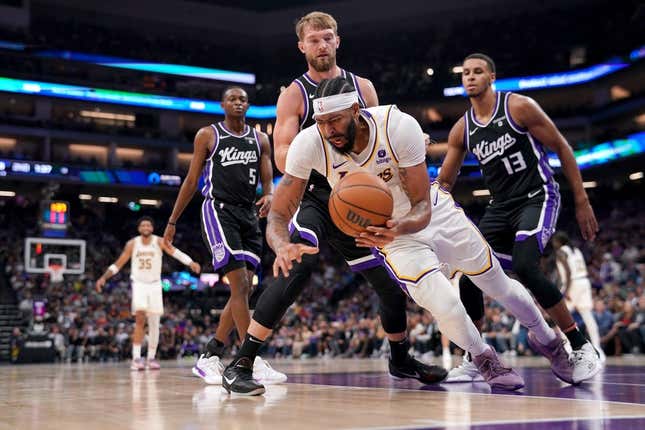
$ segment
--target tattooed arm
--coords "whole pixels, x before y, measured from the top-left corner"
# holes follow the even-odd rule
[[[358,246],[369,247],[382,247],[393,241],[395,237],[402,235],[415,233],[426,227],[429,223],[431,218],[430,185],[426,168],[425,162],[414,166],[403,168],[399,168],[399,174],[402,186],[410,201],[411,208],[409,212],[400,218],[388,220],[385,228],[370,226],[367,232],[362,233],[356,241]]]
[[[303,254],[314,254],[318,252],[318,248],[290,242],[288,227],[289,222],[300,204],[306,186],[307,180],[296,177],[286,173],[279,183],[267,218],[268,222],[266,232],[266,236],[267,242],[276,255],[273,267],[274,276],[278,276],[281,270],[285,277],[288,277],[289,271],[293,266],[292,261],[301,262]]]

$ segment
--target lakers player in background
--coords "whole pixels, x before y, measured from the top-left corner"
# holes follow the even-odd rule
[[[447,152],[437,180],[442,187],[449,191],[453,188],[466,153],[471,151],[478,161],[492,199],[478,225],[479,229],[505,267],[513,270],[523,284],[528,288],[566,336],[573,350],[569,361],[563,360],[551,368],[557,375],[567,375],[568,382],[576,384],[593,377],[601,368],[598,353],[581,333],[573,319],[558,288],[544,276],[537,264],[555,228],[560,208],[559,185],[548,162],[546,148],[556,153],[573,194],[577,220],[584,240],[593,240],[598,230],[598,225],[581,177],[572,149],[551,120],[533,99],[517,94],[496,91],[493,87],[496,76],[495,64],[491,58],[476,52],[466,57],[463,63],[462,83],[472,106],[449,132]],[[471,318],[480,329],[484,314],[483,294],[467,276],[460,280],[460,297]],[[446,382],[471,382],[482,378],[466,355],[461,366],[451,370]],[[546,344],[538,341],[529,334],[530,345],[547,357],[563,356],[561,339],[554,339]]]
[[[152,370],[157,370],[161,367],[155,357],[159,339],[160,318],[163,313],[163,304],[161,278],[162,264],[162,251],[171,256],[190,268],[194,273],[200,273],[200,265],[179,249],[165,243],[157,236],[153,234],[154,226],[152,218],[145,216],[137,221],[138,236],[128,241],[122,253],[117,259],[96,282],[96,291],[101,292],[107,280],[119,272],[124,265],[131,259],[132,302],[132,309],[135,316],[135,328],[133,338],[133,346],[131,370],[143,370],[147,367]],[[147,317],[149,336],[147,356],[147,364],[141,356],[141,348],[144,335],[144,328]]]
[[[207,384],[221,384],[223,367],[220,360],[224,353],[232,330],[236,328],[240,340],[244,339],[250,322],[249,297],[252,291],[252,279],[261,259],[263,240],[258,217],[265,217],[269,211],[272,197],[273,183],[270,142],[267,135],[254,129],[246,124],[245,117],[249,104],[247,93],[241,87],[230,87],[223,92],[221,105],[225,113],[224,121],[201,128],[196,135],[194,142],[194,151],[186,178],[180,189],[164,234],[164,242],[171,244],[175,233],[175,225],[197,189],[200,175],[203,179],[202,194],[204,198],[201,211],[202,231],[204,240],[213,257],[213,268],[229,280],[231,295],[221,314],[215,335],[208,343],[206,352],[198,360],[193,369],[193,374],[202,378]],[[254,376],[268,384],[284,382],[288,377],[276,371],[261,357],[257,357],[253,364]],[[262,196],[256,201],[258,181],[262,186]]]
[[[567,234],[563,232],[558,232],[552,237],[551,242],[556,254],[556,264],[561,286],[561,290],[565,298],[566,304],[570,311],[577,310],[584,322],[586,330],[593,345],[600,355],[601,362],[604,362],[606,358],[601,346],[599,333],[597,324],[592,312],[593,306],[592,288],[590,280],[588,276],[587,266],[583,255],[581,251],[571,243]]]

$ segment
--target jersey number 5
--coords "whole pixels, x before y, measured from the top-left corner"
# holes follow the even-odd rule
[[[249,184],[254,185],[257,183],[256,173],[256,169],[254,168],[250,168],[249,171]]]
[[[506,157],[501,159],[506,169],[508,174],[511,175],[518,172],[526,169],[527,167],[526,163],[523,157],[521,152],[516,152]]]

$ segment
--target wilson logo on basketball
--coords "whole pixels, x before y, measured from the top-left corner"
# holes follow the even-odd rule
[[[371,220],[366,218],[361,217],[360,215],[354,212],[350,209],[348,209],[346,216],[346,218],[350,223],[358,225],[363,228],[365,228],[371,225]]]

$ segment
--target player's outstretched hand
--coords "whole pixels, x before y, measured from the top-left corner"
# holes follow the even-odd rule
[[[201,270],[201,267],[199,263],[192,261],[189,266],[192,271],[197,274],[200,274]]]
[[[272,194],[268,194],[263,196],[256,202],[256,206],[260,206],[258,213],[260,218],[263,218],[267,216],[270,210],[271,205],[272,201]]]
[[[101,293],[106,281],[103,277],[101,277],[96,281],[95,286],[95,288],[98,293]]]
[[[289,277],[289,270],[291,270],[293,266],[292,261],[296,261],[300,263],[304,254],[315,254],[319,252],[318,247],[309,246],[302,244],[297,244],[289,243],[279,248],[276,252],[276,257],[273,266],[273,273],[274,277],[278,277],[281,270],[285,277]]]
[[[590,241],[594,240],[599,229],[597,221],[592,206],[587,199],[584,203],[576,204],[576,218],[582,235],[584,239]]]
[[[356,245],[360,247],[374,247],[381,248],[392,242],[399,233],[397,228],[398,224],[398,221],[390,219],[386,223],[385,227],[368,226],[366,231],[360,234],[360,236],[356,238]]]
[[[176,230],[175,226],[170,224],[167,224],[165,230],[164,229],[163,240],[165,245],[168,246],[172,245],[174,238]]]

